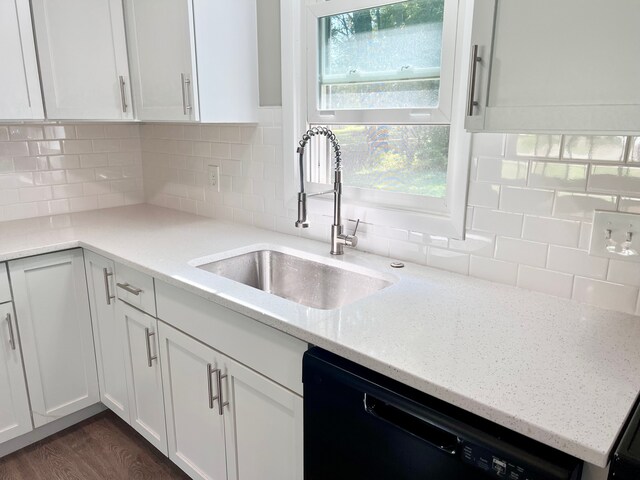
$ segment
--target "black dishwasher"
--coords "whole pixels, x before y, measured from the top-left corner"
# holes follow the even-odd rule
[[[391,379],[314,346],[305,354],[303,364],[304,400],[304,462],[305,480],[467,480],[479,479],[540,480],[578,480],[583,466],[581,461],[425,394]]]

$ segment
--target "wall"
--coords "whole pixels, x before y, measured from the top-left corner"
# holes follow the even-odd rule
[[[376,225],[362,225],[359,234],[359,249],[473,276],[577,300],[611,309],[640,314],[638,306],[638,289],[640,285],[640,265],[587,255],[594,208],[640,212],[640,168],[633,166],[606,165],[575,161],[567,162],[519,157],[507,152],[505,136],[484,134],[475,136],[468,206],[467,239],[463,241]],[[293,151],[283,156],[281,141],[281,109],[263,107],[259,126],[192,126],[151,124],[142,126],[142,144],[146,199],[151,203],[203,215],[227,219],[292,234],[328,240],[330,217],[311,216],[312,227],[307,230],[294,229],[296,212],[285,207],[283,195],[283,158],[293,161]],[[220,193],[206,186],[206,167],[213,164],[221,166]]]
[[[0,221],[34,217],[140,203],[144,201],[141,162],[140,127],[135,124],[19,124],[15,125],[0,125]]]

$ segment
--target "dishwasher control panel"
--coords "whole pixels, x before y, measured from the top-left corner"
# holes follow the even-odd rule
[[[467,443],[462,445],[462,458],[464,462],[473,465],[483,471],[490,476],[494,478],[510,480],[542,480],[542,478],[522,465],[515,464],[507,458],[495,455],[492,451]]]

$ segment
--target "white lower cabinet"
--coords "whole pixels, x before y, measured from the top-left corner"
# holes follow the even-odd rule
[[[85,249],[85,265],[93,329],[101,401],[124,420],[129,422],[129,413],[124,358],[124,350],[121,331],[121,324],[116,315],[116,306],[114,272],[114,262]]]
[[[33,429],[20,349],[12,303],[0,304],[0,443],[4,442],[28,432]]]
[[[166,324],[159,322],[159,326],[169,447],[169,457],[194,479],[262,480],[266,479],[295,480],[302,478],[302,398],[259,374]]]
[[[34,426],[38,427],[94,404],[100,401],[90,314],[82,249],[76,249],[17,260],[9,262],[10,273],[27,383],[31,402]]]
[[[212,398],[218,394],[217,374],[212,369],[221,368],[219,354],[212,349],[171,327],[159,321],[159,330],[161,350],[169,452],[169,458],[193,478],[218,480],[227,479],[225,436],[225,428],[232,429],[228,415],[220,415],[218,401]]]
[[[166,455],[167,451],[167,444],[160,358],[157,339],[157,320],[150,316],[118,300],[116,307],[117,316],[122,328],[122,337],[125,353],[125,362],[130,424],[135,429],[152,444]]]

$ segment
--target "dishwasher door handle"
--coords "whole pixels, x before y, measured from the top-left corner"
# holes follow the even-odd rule
[[[369,414],[394,426],[418,438],[435,447],[445,453],[454,456],[457,452],[457,447],[461,444],[461,440],[455,435],[431,423],[400,407],[376,398],[364,392],[363,402],[365,411]]]

